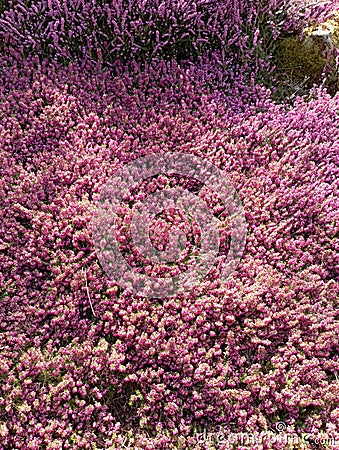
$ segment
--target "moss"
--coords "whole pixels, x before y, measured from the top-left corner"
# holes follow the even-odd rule
[[[278,60],[282,70],[284,70],[293,78],[303,80],[308,77],[310,83],[314,83],[320,80],[324,69],[326,65],[326,58],[321,45],[317,45],[310,36],[302,40],[297,37],[293,36],[285,39],[281,43]]]
[[[292,82],[298,85],[305,84],[308,88],[321,82],[325,71],[329,82],[332,83],[337,76],[337,72],[334,48],[339,49],[339,15],[322,24],[314,25],[307,28],[303,31],[303,38],[297,35],[284,37],[279,43],[277,51],[277,71],[286,75]]]

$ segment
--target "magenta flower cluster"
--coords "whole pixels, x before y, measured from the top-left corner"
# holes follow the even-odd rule
[[[186,37],[200,55],[207,40],[218,49],[217,39],[245,48],[251,53],[253,45],[241,39],[260,39],[254,27],[257,2],[219,2],[63,1],[12,1],[0,19],[0,182],[0,450],[83,449],[205,449],[214,447],[196,441],[195,433],[222,427],[223,433],[262,432],[283,421],[290,433],[328,436],[339,441],[339,325],[338,316],[339,282],[339,94],[331,96],[324,89],[314,88],[307,96],[285,104],[273,102],[270,90],[255,83],[253,74],[239,71],[239,58],[217,52],[187,63],[163,59],[166,46],[178,57]],[[221,280],[216,266],[196,288],[172,298],[154,299],[131,294],[110,279],[99,264],[92,237],[94,203],[104,185],[119,167],[140,157],[162,152],[184,152],[204,158],[226,172],[244,205],[248,230],[245,252],[235,272],[226,280]],[[160,250],[174,227],[180,227],[193,241],[199,239],[199,231],[170,211],[155,222],[151,237]],[[149,191],[179,184],[195,192],[201,188],[194,181],[161,175],[148,182]],[[26,50],[51,56],[80,59],[67,65],[26,54]],[[154,60],[121,62],[116,55],[141,57],[140,48]],[[226,218],[220,236],[222,250],[227,250],[230,232]],[[220,212],[218,202],[205,191],[206,201],[217,216]],[[123,249],[129,225],[122,220],[119,238]],[[141,189],[126,198],[126,216],[128,204],[144,194]],[[278,441],[270,447],[252,445],[252,449],[286,449]],[[113,69],[89,62],[100,58],[112,63]],[[266,3],[267,12],[282,8],[273,1]],[[108,28],[100,20],[113,24],[112,35],[101,34]],[[329,11],[328,7],[311,12],[319,17]],[[215,448],[233,449],[230,443]]]
[[[207,424],[224,424],[226,430],[264,430],[280,419],[299,432],[336,434],[338,429],[338,223],[338,127],[339,95],[332,98],[322,91],[315,91],[312,98],[298,100],[292,108],[272,103],[266,90],[254,89],[252,105],[237,92],[234,96],[206,93],[202,71],[161,63],[138,73],[135,65],[119,76],[80,70],[75,66],[60,68],[30,60],[20,65],[3,59],[0,132],[1,138],[1,322],[0,449],[85,448],[120,448],[128,429],[135,429],[132,440],[137,448],[193,448],[192,429]],[[99,266],[91,239],[92,200],[119,164],[162,150],[190,152],[227,171],[243,202],[249,227],[245,254],[235,274],[222,287],[215,272],[195,290],[175,299],[153,300],[131,295],[110,281]]]

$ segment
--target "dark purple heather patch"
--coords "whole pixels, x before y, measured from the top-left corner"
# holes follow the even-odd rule
[[[242,65],[249,65],[252,71],[265,68],[270,57],[271,47],[274,40],[282,33],[300,29],[310,22],[320,22],[330,16],[339,7],[338,0],[319,2],[308,0],[269,0],[265,1],[211,0],[186,1],[180,0],[89,0],[11,0],[0,3],[0,46],[14,56],[19,57],[33,54],[58,60],[63,62],[91,60],[111,66],[118,60],[126,62],[135,59],[141,62],[157,59],[195,60],[200,56],[217,50],[224,60],[227,56],[240,60]]]

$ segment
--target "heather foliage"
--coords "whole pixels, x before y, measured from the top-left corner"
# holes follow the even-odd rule
[[[112,2],[105,0],[80,1],[76,0],[42,0],[37,2],[30,0],[16,0],[8,3],[0,18],[0,36],[13,53],[27,55],[33,53],[53,57],[63,61],[88,59],[111,64],[117,60],[168,58],[187,59],[201,55],[207,51],[218,50],[222,55],[229,54],[241,56],[258,64],[261,58],[268,58],[268,52],[263,51],[272,38],[276,38],[283,23],[287,23],[289,28],[294,28],[299,14],[305,20],[320,18],[321,11],[327,11],[326,7],[314,9],[308,7],[305,14],[300,4],[291,2],[290,10],[288,0],[251,1],[217,0],[200,0],[193,2],[166,0],[119,0]]]
[[[252,22],[256,15],[253,5],[227,1],[212,1],[200,0],[196,2],[150,0],[142,2],[137,0],[122,0],[114,2],[95,0],[89,2],[69,0],[65,1],[51,0],[36,2],[16,2],[3,15],[1,22],[3,29],[2,34],[7,44],[28,53],[35,52],[69,58],[79,58],[88,57],[95,60],[112,62],[118,58],[124,60],[134,57],[150,57],[167,55],[184,58],[199,54],[208,46],[215,49],[235,42],[240,49],[244,48],[249,37],[243,33],[242,21],[250,14]]]
[[[255,83],[253,66],[240,65],[238,55],[223,54],[217,39],[228,41],[234,32],[234,46],[253,53],[253,39],[261,39],[252,27],[256,22],[255,2],[209,3],[136,3],[139,9],[123,8],[123,1],[108,7],[106,2],[11,2],[1,16],[1,33],[8,47],[0,57],[0,450],[136,448],[141,449],[208,449],[207,444],[198,444],[193,433],[221,425],[225,433],[263,431],[283,421],[291,432],[328,435],[339,440],[338,280],[339,188],[339,95],[330,96],[324,89],[313,89],[306,98],[296,98],[293,104],[275,104],[270,91]],[[119,167],[140,157],[164,152],[193,154],[226,171],[243,202],[248,228],[245,252],[234,274],[224,281],[214,267],[204,281],[191,290],[171,298],[146,298],[127,292],[109,278],[100,265],[94,246],[91,225],[96,197]],[[164,174],[147,181],[152,192],[178,184],[205,198],[213,213],[219,214],[217,202],[192,181]],[[172,226],[182,226],[189,237],[197,231],[171,214],[154,223],[151,235],[158,246],[167,241]],[[34,53],[80,60],[67,65],[25,54]],[[118,20],[113,42],[106,37],[107,28],[97,20]],[[137,38],[138,27],[152,20],[155,34]],[[227,251],[230,231],[225,218],[225,227],[220,231],[221,251]],[[174,59],[194,53],[204,55],[186,65]],[[114,66],[106,70],[88,60],[101,58]],[[129,223],[122,217],[120,238],[123,246]],[[329,12],[326,6],[304,14],[319,17]],[[212,55],[204,52],[206,38],[218,51]],[[282,6],[265,3],[267,14]],[[169,32],[167,37],[159,32],[161,22]],[[277,443],[267,448],[285,449],[284,444]],[[160,59],[167,51],[170,61]],[[232,449],[231,443],[217,448]],[[100,47],[106,39],[111,47]],[[134,196],[143,195],[143,186]]]

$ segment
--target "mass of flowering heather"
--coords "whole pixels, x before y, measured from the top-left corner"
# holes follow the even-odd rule
[[[336,3],[227,0],[206,1],[109,0],[16,0],[0,3],[0,446],[0,450],[125,449],[165,450],[170,449],[339,449],[339,94],[329,94],[324,87],[316,86],[306,95],[284,102],[274,100],[275,83],[262,85],[261,80],[273,79],[273,55],[265,50],[267,43],[311,20],[322,20],[333,12]],[[129,292],[105,274],[93,242],[92,225],[95,203],[102,188],[119,168],[143,156],[166,152],[191,154],[207,160],[226,173],[242,201],[248,227],[244,253],[233,274],[223,281],[214,266],[203,282],[186,292],[167,298],[146,298]],[[126,208],[145,193],[179,185],[204,198],[216,217],[221,214],[217,200],[195,182],[173,174],[165,174],[149,179],[126,199]],[[150,233],[155,246],[163,250],[173,227],[181,227],[191,241],[198,230],[171,210],[155,223]],[[241,443],[201,439],[209,433],[216,437],[220,429],[224,435],[274,431],[280,436],[298,436],[300,440]],[[227,251],[231,232],[225,219],[220,230],[220,251]],[[119,238],[122,250],[129,242],[129,222],[122,217]]]

